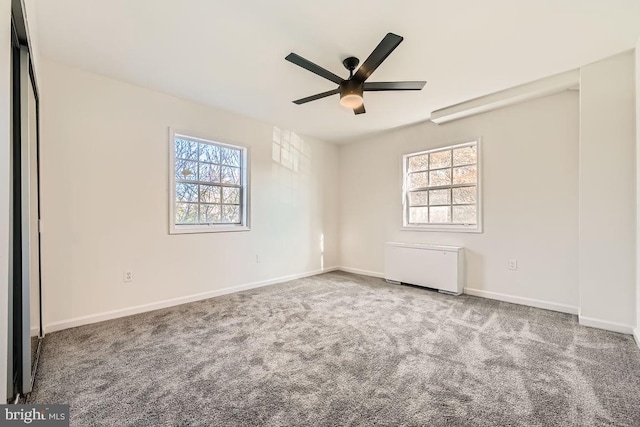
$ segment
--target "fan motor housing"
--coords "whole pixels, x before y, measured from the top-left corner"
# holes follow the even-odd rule
[[[363,95],[364,82],[360,82],[355,80],[344,80],[340,85],[340,99],[347,95],[357,95],[362,97]]]

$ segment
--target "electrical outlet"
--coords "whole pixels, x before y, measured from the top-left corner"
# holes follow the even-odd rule
[[[125,270],[123,274],[123,282],[132,282],[133,280],[133,274],[132,270]]]
[[[261,263],[261,260],[259,255],[257,253],[256,255],[256,263]]]
[[[517,260],[515,259],[510,259],[508,262],[508,269],[511,270],[517,270]]]

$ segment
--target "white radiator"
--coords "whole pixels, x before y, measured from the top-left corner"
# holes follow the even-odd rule
[[[464,251],[463,247],[416,244],[386,242],[385,247],[385,280],[394,283],[404,283],[437,289],[445,293],[462,294],[464,286]]]

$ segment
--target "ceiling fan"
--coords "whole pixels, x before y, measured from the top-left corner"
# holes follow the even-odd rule
[[[349,79],[344,79],[325,69],[294,53],[287,55],[285,59],[339,85],[339,87],[335,89],[293,101],[298,105],[330,96],[336,94],[340,94],[340,104],[353,110],[355,114],[362,114],[366,112],[363,102],[363,91],[386,91],[421,90],[427,81],[374,82],[366,82],[370,76],[403,40],[403,37],[392,33],[388,33],[354,74],[355,70],[359,63],[359,59],[355,57],[348,57],[343,62],[344,67],[349,71]]]

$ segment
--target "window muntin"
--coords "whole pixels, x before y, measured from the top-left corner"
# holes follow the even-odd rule
[[[441,229],[450,228],[457,229],[480,230],[478,148],[477,141],[465,143],[404,155],[404,226],[409,227],[429,229]]]
[[[172,136],[172,218],[172,230],[177,232],[181,229],[207,231],[225,231],[247,226],[247,152],[246,148],[175,133]]]

